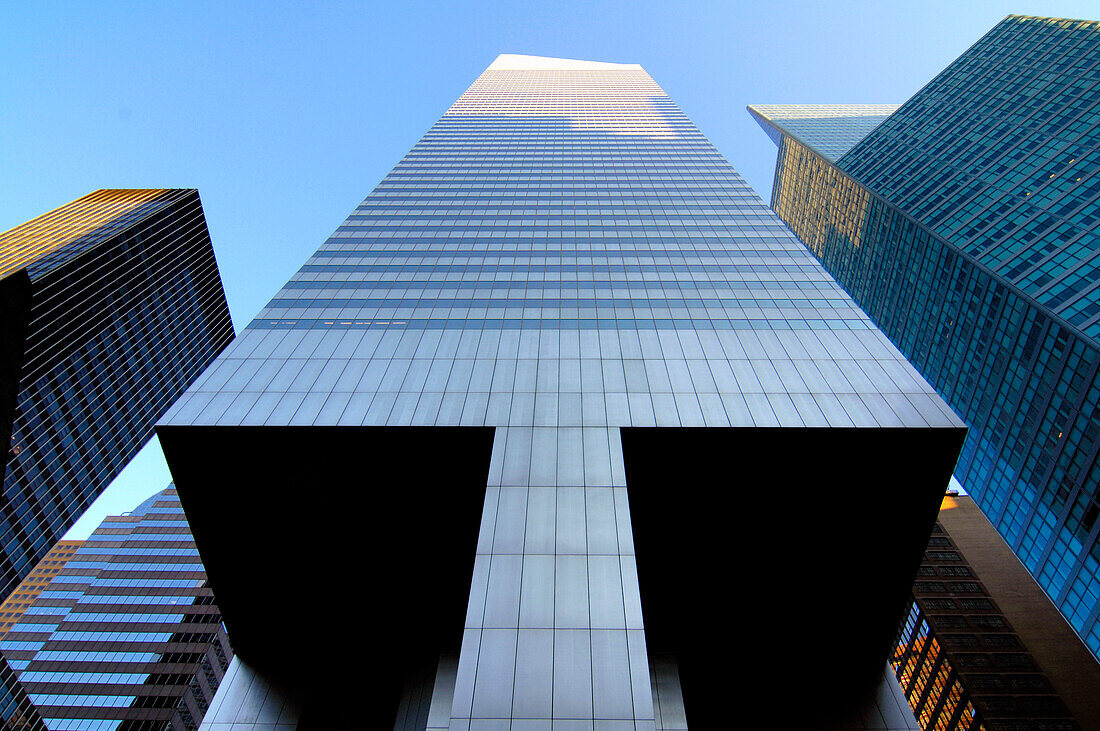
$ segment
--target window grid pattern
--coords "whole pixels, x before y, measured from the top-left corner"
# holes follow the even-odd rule
[[[58,542],[0,606],[0,638],[18,620],[37,597],[59,573],[81,545],[82,541],[62,541]]]
[[[959,421],[641,67],[516,68],[497,60],[432,128],[166,415],[162,426],[495,426],[487,494],[452,701],[428,712],[428,729],[508,728],[509,719],[523,719],[533,728],[563,727],[655,730],[653,692],[645,645],[619,426],[804,426],[960,428]],[[216,708],[210,729],[230,729],[239,708],[228,703]]]
[[[781,146],[774,201],[778,212],[830,270],[836,272],[851,293],[971,427],[955,470],[958,479],[1093,651],[1100,654],[1100,546],[1097,519],[1100,514],[1100,466],[1097,462],[1100,385],[1097,378],[1098,353],[1093,341],[1046,311],[800,144],[786,137]]]
[[[914,586],[914,596],[906,621],[902,623],[892,665],[922,728],[949,731],[957,729],[1003,729],[1026,723],[1029,727],[1075,729],[1081,728],[993,598],[945,528],[937,522]]]
[[[1100,22],[1012,16],[1001,22],[837,162],[840,168],[1063,318],[1095,338],[1100,332],[1100,254],[1096,248],[1100,215],[1100,103],[1095,92],[1100,73]]]
[[[831,161],[835,162],[896,111],[899,105],[893,104],[762,104],[748,106],[748,111],[778,146],[782,134],[793,136]]]
[[[109,223],[112,235],[103,240],[98,228],[29,265],[31,304],[0,511],[0,595],[7,596],[151,436],[156,419],[232,338],[232,326],[197,192],[184,190],[162,193],[151,215],[149,201],[130,212],[126,221]]]
[[[896,114],[836,165],[792,137],[782,136],[773,194],[773,208],[972,428],[955,471],[957,477],[1095,655],[1100,653],[1100,471],[1097,461],[1100,433],[1098,365],[1100,360],[1093,326],[1077,327],[1037,292],[1013,283],[954,232],[937,225],[917,206],[893,193],[895,183],[855,163],[911,127],[917,109],[930,114],[970,114],[988,101],[986,95],[971,103],[969,93],[994,79],[972,77],[949,98],[938,88],[955,78],[953,69],[987,69],[1000,57],[1025,85],[1028,75],[1046,79],[1042,66],[1064,67],[1079,75],[1100,49],[1094,24],[1010,16]],[[906,186],[935,186],[952,171],[933,164],[909,171]],[[991,136],[982,140],[992,155],[1014,156],[1022,144],[1016,138]],[[909,141],[874,159],[903,167]],[[1021,92],[1013,85],[999,114],[1027,126],[1011,109]],[[1097,208],[1075,187],[1064,194],[1094,218]],[[1018,67],[1029,43],[1042,53],[1041,67]],[[1084,125],[1074,139],[1095,146],[1099,137],[1095,126]],[[1028,113],[1035,122],[1067,102],[1063,99]],[[952,131],[929,123],[942,140],[954,139]],[[938,200],[947,208],[956,198]]]
[[[891,665],[910,705],[924,731],[987,731],[965,686],[918,603],[913,602],[900,629]]]
[[[175,490],[171,487],[149,498],[129,514],[107,518],[76,552],[74,556],[0,642],[1,648],[48,729],[60,731],[99,731],[138,727],[155,731],[196,731],[233,656],[201,563],[196,563],[197,552]]]
[[[7,597],[152,435],[155,420],[234,336],[198,193],[193,190],[106,190],[95,192],[2,235],[5,250],[0,259],[5,276],[0,282],[5,319],[0,360],[0,390],[4,402],[4,439],[10,438],[0,504],[0,596]],[[0,716],[10,728],[43,728],[7,663],[0,658],[0,681],[5,684]]]

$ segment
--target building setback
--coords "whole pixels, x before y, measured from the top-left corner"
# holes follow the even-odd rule
[[[197,729],[227,669],[232,652],[175,490],[169,488],[149,498],[129,514],[106,518],[0,642],[1,648],[48,728],[57,731],[193,731]]]
[[[267,723],[336,728],[352,716],[364,727],[414,729],[562,728],[639,729],[773,725],[779,708],[785,724],[805,725],[857,715],[889,728],[916,728],[887,663],[917,567],[965,431],[957,418],[640,66],[502,55],[477,79],[158,424],[158,432],[238,657],[203,726],[209,731],[271,728]],[[289,642],[280,606],[296,583],[317,588],[325,616],[310,626],[308,643]],[[810,646],[832,666],[810,683],[791,662]],[[827,561],[838,553],[858,558],[859,571],[837,574]],[[858,505],[840,497],[854,486],[870,497]],[[798,631],[810,614],[821,631],[811,638]],[[733,680],[731,657],[754,670]],[[279,536],[262,555],[251,547],[271,534]],[[838,539],[837,523],[856,526]]]
[[[7,632],[71,558],[83,542],[78,540],[61,540],[52,548],[32,571],[0,606],[0,636]]]
[[[825,152],[800,113],[794,131],[790,108],[758,106],[749,109],[780,145],[772,207],[971,428],[956,470],[958,480],[1095,655],[1100,653],[1100,428],[1098,367],[1100,363],[1100,252],[1096,248],[1100,203],[1100,23],[1010,15],[846,153]],[[843,109],[833,108],[830,118],[845,117]]]

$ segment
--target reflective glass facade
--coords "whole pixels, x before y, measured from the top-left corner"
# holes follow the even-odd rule
[[[842,169],[1046,308],[1090,337],[1100,336],[1100,256],[1096,244],[1100,205],[1100,104],[1096,94],[1100,73],[1100,26],[1098,22],[1014,16],[1005,19],[839,160]]]
[[[784,133],[797,138],[831,161],[836,161],[896,111],[899,105],[893,104],[786,104],[774,105],[748,105],[748,111],[777,145],[781,143],[781,137]]]
[[[12,591],[152,435],[155,421],[234,335],[197,190],[99,190],[0,235],[0,438],[11,444],[4,457],[3,499],[0,503],[0,597]],[[20,704],[0,705],[0,715],[13,725],[12,714]],[[22,699],[21,691],[11,686],[10,693]]]
[[[701,643],[669,628],[712,627],[712,644],[732,648],[732,607],[673,592],[657,536],[688,530],[680,545],[709,540],[678,572],[721,572],[723,528],[709,524],[736,509],[729,501],[768,481],[804,504],[835,510],[830,477],[772,475],[802,444],[806,455],[831,454],[831,443],[861,454],[841,469],[850,480],[885,454],[917,462],[918,483],[874,492],[906,503],[914,541],[895,539],[881,553],[903,544],[895,569],[900,599],[874,615],[886,632],[867,657],[878,678],[962,433],[959,420],[640,66],[503,55],[480,76],[162,419],[157,429],[237,650],[242,680],[282,672],[256,635],[265,618],[232,588],[264,571],[238,549],[246,527],[225,517],[236,511],[258,520],[249,491],[209,464],[209,454],[229,443],[264,487],[264,514],[307,531],[310,509],[295,498],[303,480],[350,512],[347,500],[362,499],[373,528],[365,533],[326,511],[319,543],[301,547],[326,565],[343,530],[356,530],[356,550],[399,565],[408,530],[428,541],[431,506],[457,487],[417,481],[443,444],[483,430],[491,440],[447,464],[456,484],[471,463],[485,464],[471,498],[481,508],[468,554],[459,555],[469,592],[459,599],[458,643],[400,703],[397,728],[436,729],[684,729],[677,667],[701,689],[726,671],[685,660]],[[204,727],[216,731],[287,719],[287,705],[259,681],[256,702],[243,690],[219,695]],[[374,670],[388,662],[384,636],[402,633],[401,615],[373,605],[362,621],[387,630],[354,640],[331,630],[342,650],[332,663],[369,654]],[[906,701],[888,694],[867,695],[868,714],[908,729]],[[686,701],[687,719],[704,725],[721,721],[716,694],[698,692]],[[649,662],[649,644],[660,626],[664,645],[684,648],[673,664]],[[658,496],[667,493],[684,502],[662,535]],[[389,586],[377,573],[370,587],[399,603],[417,584]],[[288,452],[325,456],[307,471],[280,456]],[[685,606],[706,608],[695,623],[666,620]],[[320,689],[314,703],[339,705],[341,694]],[[697,466],[718,459],[718,484]],[[424,496],[396,511],[385,507],[419,492]],[[713,586],[713,576],[683,588],[693,593]],[[411,564],[393,580],[427,571]],[[881,455],[863,439],[884,438]],[[438,596],[436,622],[449,621]]]
[[[1100,108],[1095,91],[1100,67],[1098,23],[1009,16],[835,164],[794,133],[782,133],[772,207],[972,428],[955,474],[1095,654],[1100,652],[1100,473],[1096,460],[1100,434],[1097,328],[1096,223],[1100,218],[1100,151]]]
[[[80,540],[62,540],[57,543],[0,606],[0,636],[8,631],[51,581],[61,570],[82,544]]]
[[[923,729],[947,730],[1062,729],[1069,731],[1095,728],[1100,720],[1100,702],[1094,690],[1100,685],[1100,666],[988,522],[970,497],[955,495],[946,496],[914,585],[914,598],[906,621],[902,624],[892,663],[899,681]]]
[[[7,339],[18,375],[0,514],[0,595],[7,596],[151,436],[154,422],[234,335],[198,194],[195,190],[97,191],[0,236],[0,263],[7,275],[1,282],[10,287],[24,282],[28,291],[22,312],[25,330],[17,343]]]
[[[233,655],[175,490],[170,488],[151,497],[129,514],[107,518],[79,549],[0,642],[0,647],[48,728],[63,731],[113,731],[117,729],[146,729],[150,731],[193,731],[198,728]]]

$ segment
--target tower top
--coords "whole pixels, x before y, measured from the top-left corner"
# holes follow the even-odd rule
[[[642,70],[641,66],[637,64],[628,64],[578,60],[528,55],[508,54],[500,54],[488,68],[489,71],[511,70]]]

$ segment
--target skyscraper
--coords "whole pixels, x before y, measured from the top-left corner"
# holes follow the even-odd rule
[[[99,190],[0,235],[0,298],[4,307],[4,367],[0,376],[0,437],[10,444],[4,477],[4,499],[0,504],[0,595],[7,596],[151,436],[156,419],[231,339],[233,331],[197,190]]]
[[[7,632],[52,580],[76,552],[83,542],[79,540],[62,540],[57,543],[0,606],[0,636]]]
[[[963,434],[961,423],[640,66],[503,55],[488,68],[159,422],[159,435],[238,657],[203,726],[217,731],[287,724],[415,729],[682,728],[683,717],[700,727],[773,720],[794,687],[808,702],[796,714],[805,725],[851,712],[891,729],[915,726],[885,662]],[[309,584],[320,592],[303,641],[289,641],[284,613],[271,611],[291,589]],[[791,661],[811,650],[832,668],[808,683]],[[836,552],[858,557],[859,571],[839,576],[825,565]],[[280,536],[262,556],[249,548],[259,536]],[[854,486],[868,497],[856,506],[841,496]],[[733,681],[731,658],[753,671]],[[833,525],[845,521],[854,529],[838,537]]]
[[[1100,727],[1100,700],[1094,690],[1100,686],[1100,666],[968,496],[948,494],[944,501],[914,586],[914,603],[902,628],[892,664],[922,727],[939,731],[1028,728],[1076,730]]]
[[[197,190],[99,190],[0,235],[0,438],[5,444],[3,499],[0,503],[0,595],[6,598],[151,436],[156,420],[234,335]],[[0,660],[0,680],[6,694],[0,701],[0,718],[11,728],[18,722],[34,726],[33,715],[8,666]]]
[[[199,725],[233,656],[175,490],[171,487],[152,496],[127,515],[107,517],[19,619],[0,645],[48,728],[60,731],[101,731],[138,728],[153,731],[194,731]]]
[[[1100,259],[1096,249],[1100,202],[1100,109],[1096,101],[1100,66],[1100,23],[1010,15],[842,156],[819,151],[820,140],[802,138],[790,127],[791,109],[758,106],[749,109],[781,143],[772,202],[779,215],[971,427],[955,475],[1093,652],[1100,653],[1100,512],[1098,336],[1100,332]],[[846,116],[835,107],[827,116]]]

